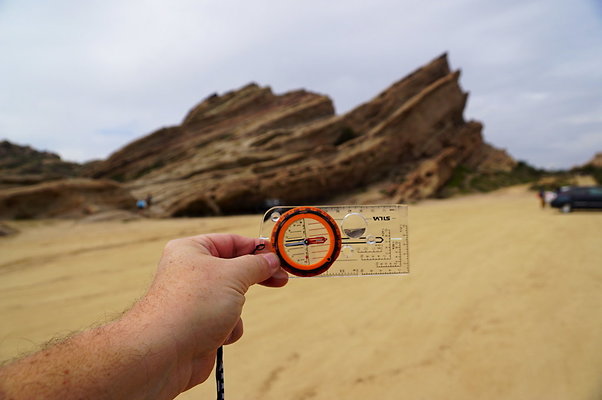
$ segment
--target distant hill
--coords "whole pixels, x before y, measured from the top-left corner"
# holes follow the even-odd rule
[[[78,178],[85,166],[75,163],[63,161],[57,154],[36,150],[28,146],[16,145],[5,140],[0,143],[0,219],[19,219],[65,217],[78,218],[102,212],[118,209],[134,211],[135,200],[128,191],[119,184],[108,180],[95,180],[84,178]],[[11,232],[7,226],[0,226],[0,236]]]
[[[0,189],[29,185],[70,177],[78,176],[81,170],[81,165],[75,163],[62,161],[59,155],[50,152],[38,151],[29,146],[21,146],[5,140],[0,142]]]
[[[298,204],[336,201],[359,202],[390,202],[411,201],[435,195],[453,175],[456,168],[461,165],[479,173],[513,170],[517,163],[508,154],[485,143],[481,134],[482,124],[476,121],[464,121],[463,113],[468,95],[459,86],[460,71],[450,71],[446,55],[442,55],[391,86],[368,102],[343,115],[335,115],[332,101],[326,96],[301,90],[275,95],[270,88],[254,84],[220,95],[211,95],[191,110],[180,125],[163,128],[129,144],[85,172],[89,177],[114,179],[122,182],[139,198],[151,194],[155,197],[152,212],[157,216],[204,215],[258,211],[273,203]]]

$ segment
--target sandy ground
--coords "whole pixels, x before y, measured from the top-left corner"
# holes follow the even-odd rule
[[[519,187],[488,194],[441,201],[430,201],[410,207],[410,249],[411,275],[392,277],[342,278],[293,280],[283,289],[256,287],[250,291],[244,313],[245,337],[225,350],[226,392],[227,399],[478,399],[602,399],[602,212],[577,212],[564,216],[553,210],[539,210],[535,196]],[[92,223],[74,222],[20,222],[21,234],[0,241],[0,360],[34,349],[45,341],[114,317],[141,295],[150,280],[163,245],[169,238],[207,232],[234,232],[251,236],[258,235],[259,216]],[[182,395],[178,399],[215,399],[213,379]]]

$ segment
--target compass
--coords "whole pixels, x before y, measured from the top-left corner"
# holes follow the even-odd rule
[[[306,277],[318,275],[328,270],[336,260],[341,250],[341,233],[335,220],[320,208],[304,206],[292,208],[280,216],[272,231],[271,242],[273,248],[281,261],[281,265],[285,270],[294,275]]]

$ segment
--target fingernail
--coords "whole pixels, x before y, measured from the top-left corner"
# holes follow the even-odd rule
[[[277,255],[273,253],[264,253],[262,254],[261,254],[267,261],[271,269],[274,269],[280,266],[280,261]]]

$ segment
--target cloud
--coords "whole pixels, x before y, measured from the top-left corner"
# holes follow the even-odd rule
[[[103,157],[131,140],[163,126],[177,124],[191,107],[210,93],[227,91],[253,81],[282,92],[302,87],[332,96],[338,112],[343,112],[375,96],[381,90],[444,51],[449,51],[452,66],[463,70],[461,85],[471,93],[465,116],[485,122],[485,139],[539,166],[569,166],[581,163],[602,148],[602,123],[594,117],[600,108],[602,88],[602,15],[595,2],[460,0],[404,0],[346,1],[290,0],[281,2],[228,0],[199,2],[193,0],[157,1],[53,1],[13,0],[0,3],[0,49],[4,57],[0,67],[0,134],[11,140],[58,152],[66,158],[80,160]],[[570,123],[588,116],[587,123]]]

